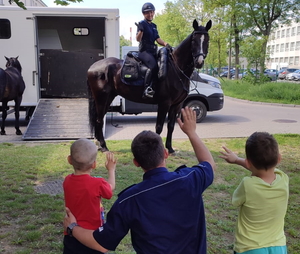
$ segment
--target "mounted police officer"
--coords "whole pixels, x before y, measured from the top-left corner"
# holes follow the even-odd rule
[[[156,24],[152,23],[153,18],[155,13],[155,8],[152,3],[146,2],[142,7],[142,12],[144,16],[144,20],[140,21],[137,25],[138,27],[136,37],[136,39],[139,43],[139,57],[148,68],[145,77],[144,83],[145,89],[143,97],[147,97],[152,98],[155,92],[152,87],[152,74],[157,73],[158,69],[157,60],[157,45],[155,44],[155,40],[160,46],[171,47],[161,39],[158,33]]]

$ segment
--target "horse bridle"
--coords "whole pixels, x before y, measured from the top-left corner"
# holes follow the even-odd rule
[[[195,54],[193,51],[192,54],[194,61],[194,63],[199,56],[203,56],[204,60],[206,58],[207,54],[203,53],[199,53]],[[209,33],[206,31],[193,31],[192,36],[192,44],[194,40],[194,34],[202,34],[204,35]]]
[[[190,77],[187,77],[182,69],[180,68],[179,67],[175,61],[174,62],[173,54],[174,53],[170,52],[171,60],[172,58],[171,65],[172,65],[174,69],[176,69],[184,76],[188,79],[191,80]],[[194,64],[198,57],[202,55],[204,59],[206,58],[206,54],[202,53],[194,54],[194,52],[192,52],[193,60],[194,61],[190,64],[194,66],[196,65]],[[194,30],[192,34],[192,43],[193,41],[194,34],[208,34],[208,32],[206,31],[196,31]],[[182,79],[178,76],[182,84],[184,84],[183,83]],[[175,73],[178,75],[178,74],[176,71]],[[188,92],[188,91],[186,88],[185,90]],[[185,88],[184,85],[183,87]]]

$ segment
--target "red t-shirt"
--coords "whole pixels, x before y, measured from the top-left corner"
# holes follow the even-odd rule
[[[101,198],[110,199],[113,195],[110,184],[103,178],[93,177],[88,174],[80,175],[69,174],[65,179],[63,183],[65,203],[65,206],[69,208],[76,218],[79,225],[84,228],[94,230],[98,228],[104,224],[103,218],[103,208],[101,202]]]

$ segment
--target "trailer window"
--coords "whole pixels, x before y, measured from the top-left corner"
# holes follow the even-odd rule
[[[10,21],[6,19],[0,19],[0,39],[9,39],[11,36],[11,28]]]
[[[74,28],[73,30],[73,34],[76,36],[88,36],[89,34],[89,29],[87,28]]]

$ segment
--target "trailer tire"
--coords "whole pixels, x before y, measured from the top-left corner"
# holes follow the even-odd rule
[[[196,111],[196,122],[199,123],[206,117],[207,113],[207,109],[204,103],[198,100],[192,100],[185,103],[184,102],[184,107],[187,106],[191,108]]]

